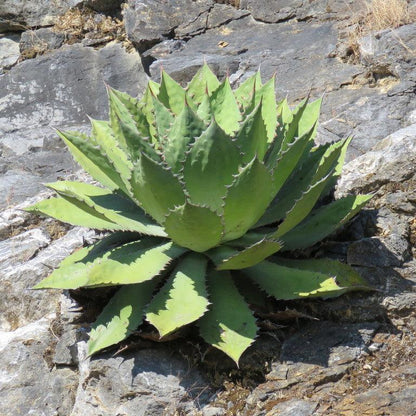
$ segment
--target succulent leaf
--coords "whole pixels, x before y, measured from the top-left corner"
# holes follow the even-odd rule
[[[272,142],[275,136],[276,129],[277,125],[277,106],[275,96],[275,75],[269,81],[260,88],[256,88],[255,95],[255,105],[258,105],[258,103],[262,102],[261,111],[263,120],[265,124],[267,132],[267,137],[269,142]]]
[[[232,134],[239,129],[239,123],[241,119],[241,115],[239,109],[236,99],[232,91],[228,78],[226,78],[215,91],[213,91],[210,97],[210,106],[214,117],[219,126],[228,134]]]
[[[162,227],[156,224],[135,204],[130,200],[120,195],[115,194],[108,190],[84,183],[65,181],[61,181],[46,185],[55,191],[65,199],[71,200],[76,199],[102,215],[104,218],[118,226],[118,229],[129,231],[134,231],[149,235],[165,237],[166,235]]]
[[[302,194],[301,198],[297,200],[291,209],[287,213],[283,221],[275,232],[270,236],[274,238],[279,238],[296,226],[304,219],[306,218],[313,208],[318,200],[322,192],[331,178],[331,172],[329,174],[312,185]]]
[[[229,136],[219,127],[217,123],[213,120],[210,125],[195,142],[187,155],[183,170],[183,179],[191,201],[195,204],[204,205],[214,210],[221,210],[223,203],[223,199],[227,191],[226,186],[233,182],[233,175],[237,173],[240,162],[240,152]]]
[[[167,108],[157,99],[152,96],[151,101],[152,101],[151,108],[151,112],[154,118],[155,128],[155,135],[153,140],[157,145],[166,140],[166,138],[169,134],[170,129],[175,119],[174,114]]]
[[[159,90],[157,97],[160,102],[167,108],[177,115],[181,113],[185,104],[185,90],[164,71],[162,71],[162,77]]]
[[[280,156],[273,161],[268,154],[266,161],[266,164],[273,174],[273,193],[276,194],[280,190],[295,168],[301,159],[304,153],[311,145],[313,131],[312,129],[307,133],[300,137],[290,144]]]
[[[282,141],[281,147],[282,151],[285,151],[291,142],[292,143],[297,137],[301,137],[302,123],[301,121],[304,113],[305,112],[309,102],[309,95],[307,99],[303,100],[298,106],[292,114],[292,119],[288,125],[284,129],[284,137]]]
[[[212,271],[208,276],[208,282],[211,304],[210,308],[206,314],[199,320],[200,333],[206,342],[223,351],[238,364],[240,358],[242,354],[254,341],[257,331],[257,327],[253,315],[244,299],[238,291],[229,273],[225,271],[221,272]]]
[[[283,245],[283,250],[291,250],[305,248],[313,245],[332,233],[338,228],[344,224],[360,211],[367,203],[371,199],[372,195],[359,195],[357,196],[351,195],[335,201],[327,205],[321,207],[311,212],[309,216],[301,223],[282,237]]]
[[[34,288],[50,288],[73,289],[84,286],[102,286],[139,283],[149,280],[157,276],[176,258],[184,253],[185,249],[170,242],[162,244],[157,240],[149,238],[145,240],[131,242],[111,249],[97,257],[88,253],[82,258],[71,264],[60,267]]]
[[[260,71],[257,72],[245,80],[234,92],[234,94],[239,105],[245,110],[253,105],[254,96],[256,89],[260,89],[262,86]]]
[[[281,188],[278,192],[277,195],[267,209],[265,213],[256,225],[257,226],[261,226],[277,222],[283,219],[287,213],[297,200],[301,198],[302,194],[313,182],[316,170],[328,146],[327,144],[319,147],[308,153],[306,157],[302,156],[297,167],[292,172]],[[284,166],[284,162],[281,167],[282,169]]]
[[[210,100],[210,96],[206,93],[202,101],[197,110],[197,115],[207,124],[209,124],[213,118],[213,112],[211,106]]]
[[[288,251],[305,248],[318,242],[354,216],[369,200],[371,196],[349,196],[322,206],[340,175],[350,137],[337,143],[318,146],[314,143],[321,100],[310,102],[308,97],[292,111],[286,99],[276,104],[274,76],[263,86],[259,71],[248,78],[233,93],[228,77],[221,83],[205,63],[185,89],[162,70],[160,85],[150,80],[144,96],[140,100],[108,87],[110,122],[93,120],[91,137],[73,132],[59,133],[76,160],[101,186],[65,181],[47,185],[59,195],[26,209],[73,224],[114,232],[98,243],[75,252],[35,288],[71,288],[122,285],[100,315],[90,334],[89,355],[126,338],[141,323],[144,313],[162,337],[190,323],[198,321],[203,339],[227,354],[238,364],[241,355],[255,339],[257,330],[254,318],[246,302],[262,311],[268,294],[280,299],[293,299],[314,296],[336,296],[349,290],[368,289],[367,285],[351,267],[331,260],[290,260]],[[275,257],[278,251],[286,251],[284,258]]]
[[[312,102],[307,101],[306,107],[302,111],[301,116],[298,121],[298,126],[297,135],[301,136],[307,133],[310,129],[314,128],[314,136],[316,133],[317,125],[317,121],[319,117],[322,101],[322,97]],[[296,110],[295,112],[295,120],[297,117]],[[302,105],[299,107],[302,108]]]
[[[115,168],[126,185],[131,175],[132,164],[127,155],[120,147],[118,142],[115,137],[112,129],[109,123],[105,121],[90,119],[92,126],[92,134],[95,141],[101,148],[105,154],[112,163]]]
[[[157,328],[161,337],[167,335],[181,327],[197,320],[206,312],[209,303],[207,298],[206,285],[206,274],[207,260],[205,256],[194,254],[187,255],[180,261],[168,280],[156,295],[146,310],[146,318],[151,324]]]
[[[103,153],[102,149],[97,145],[90,141],[87,136],[74,132],[64,132],[58,131],[58,134],[68,147],[76,162],[88,173],[96,180],[106,187],[112,190],[120,189],[124,192],[128,194],[128,192],[121,177],[109,160]]]
[[[207,207],[195,205],[187,201],[185,204],[172,210],[167,216],[164,224],[165,230],[171,239],[177,244],[196,252],[203,252],[219,244],[223,233],[223,225],[220,217],[213,211]]]
[[[234,240],[245,234],[260,218],[271,201],[273,185],[271,175],[265,166],[255,157],[250,163],[243,167],[239,173],[237,174],[224,199],[224,213],[223,215],[225,227],[224,241]]]
[[[257,158],[262,161],[267,149],[267,142],[268,138],[266,125],[265,125],[262,114],[263,102],[261,101],[251,114],[249,114],[243,123],[236,137],[236,143],[239,147],[243,156],[242,157],[242,163],[249,163],[257,154]]]
[[[196,138],[202,134],[206,128],[205,124],[194,112],[188,105],[185,105],[182,111],[175,119],[169,133],[169,138],[164,144],[164,155],[166,163],[171,167],[173,172],[178,173],[182,168],[186,153],[190,144],[194,142]]]
[[[180,183],[173,173],[160,163],[157,163],[142,153],[139,161],[134,167],[131,183],[134,196],[146,213],[153,217],[159,224],[163,224],[164,220],[170,209],[172,209],[176,206],[182,205],[185,201],[185,197]]]
[[[321,259],[315,259],[297,260],[282,258],[274,260],[279,264],[288,267],[322,273],[333,277],[338,286],[342,287],[344,292],[354,290],[374,290],[368,284],[352,267],[347,264],[342,263],[338,261],[325,258]],[[342,293],[334,293],[332,294],[325,294],[325,297],[337,296]]]
[[[235,270],[242,269],[253,266],[280,250],[283,246],[279,241],[263,239],[241,251],[231,250],[226,246],[222,246],[212,249],[208,254],[216,265],[216,270]]]
[[[308,264],[303,265],[300,261],[297,263],[284,263],[282,264],[274,262],[264,261],[254,266],[241,271],[262,288],[267,293],[280,300],[285,300],[309,297],[324,296],[337,296],[351,289],[345,285],[349,283],[344,280],[342,287],[337,283],[336,276],[336,266],[330,271],[323,270],[322,272],[308,268]]]
[[[191,97],[194,103],[199,104],[201,103],[206,95],[207,94],[209,95],[220,86],[220,83],[215,75],[206,63],[197,71],[197,72],[188,85],[187,90],[188,95]]]
[[[107,218],[107,217],[75,198],[48,198],[50,199],[43,200],[29,207],[25,208],[26,211],[54,218],[58,220],[72,225],[86,227],[101,230],[119,230],[121,227]]]
[[[135,331],[142,321],[145,307],[151,299],[152,295],[157,283],[156,279],[151,281],[147,281],[140,284],[127,285],[120,288],[105,307],[93,325],[89,334],[90,338],[88,342],[88,354],[89,356],[107,347],[114,345],[128,337],[134,331]]]

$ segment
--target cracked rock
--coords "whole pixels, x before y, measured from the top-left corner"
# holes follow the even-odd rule
[[[85,126],[89,124],[87,115],[99,119],[107,117],[107,97],[105,83],[117,89],[136,95],[143,90],[147,80],[138,53],[127,53],[119,43],[111,43],[98,51],[78,44],[64,47],[35,59],[23,61],[0,78],[0,149],[3,153],[4,166],[0,181],[0,207],[16,204],[40,191],[43,187],[42,183],[49,182],[74,170],[73,160],[52,128],[60,128],[64,130],[87,130]]]
[[[19,47],[19,43],[20,35],[10,34],[6,36],[0,36],[0,76],[4,69],[8,69],[17,63],[20,55]]]

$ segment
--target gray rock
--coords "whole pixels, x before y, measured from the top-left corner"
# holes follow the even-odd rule
[[[276,23],[291,19],[296,17],[297,12],[304,2],[303,0],[286,0],[275,2],[277,1],[263,0],[240,0],[240,7],[249,10],[254,18],[259,21],[270,23]]]
[[[82,362],[80,366],[81,372],[81,378],[74,407],[71,416],[87,415],[111,415],[122,414],[139,416],[152,415],[173,414],[180,409],[189,411],[198,407],[198,402],[202,405],[207,398],[208,392],[206,382],[196,369],[189,368],[187,361],[175,355],[165,347],[156,349],[145,349],[130,353],[113,356],[106,355]]]
[[[231,75],[238,73],[240,77],[234,81],[238,84],[260,67],[263,79],[269,79],[275,72],[277,75],[276,90],[279,97],[289,96],[291,100],[305,97],[311,88],[317,93],[330,89],[338,88],[344,82],[351,79],[361,69],[342,65],[336,59],[328,58],[328,54],[334,49],[337,41],[337,33],[331,24],[314,25],[302,23],[295,23],[286,25],[270,24],[266,25],[256,22],[250,17],[244,17],[190,39],[183,49],[153,63],[150,68],[152,76],[158,79],[161,66],[182,84],[188,82],[205,60],[220,77],[227,73]]]
[[[189,38],[205,32],[209,29],[219,27],[234,20],[240,19],[250,14],[246,11],[234,9],[235,8],[225,4],[214,4],[213,6],[204,12],[198,15],[197,19],[190,19],[188,16],[188,21],[186,21],[174,29],[175,37],[182,38]]]
[[[280,415],[289,416],[309,416],[313,414],[319,403],[305,400],[293,399],[290,400],[284,401],[274,406],[271,411],[266,414],[266,416]]]
[[[5,36],[0,35],[0,75],[2,74],[4,69],[8,69],[17,63],[20,55],[19,48],[19,43],[20,35],[14,35],[8,34],[10,35]]]
[[[56,0],[52,2],[48,0],[2,0],[0,7],[0,33],[15,30],[27,29],[29,27],[35,27],[52,25],[54,22],[57,16],[64,13],[72,7],[74,7],[83,2],[79,0]]]
[[[366,347],[370,342],[374,333],[380,324],[376,323],[340,324],[329,322],[319,322],[315,323],[311,323],[284,342],[280,359],[282,362],[305,363],[331,367],[331,366],[347,364],[352,362],[366,352]]]
[[[76,373],[69,369],[52,370],[52,363],[50,357],[53,348],[54,340],[51,330],[51,322],[57,317],[53,314],[10,332],[0,331],[0,366],[2,370],[0,380],[0,415],[39,415],[50,416],[70,414],[73,404],[78,381]]]
[[[64,326],[64,331],[57,344],[55,348],[55,353],[53,358],[53,362],[57,365],[61,365],[72,366],[77,364],[77,353],[76,342],[78,341],[77,336],[77,329]]]
[[[205,406],[202,410],[202,416],[223,416],[226,412],[226,410],[222,408],[211,406],[207,405],[209,406]]]
[[[63,45],[65,38],[65,34],[56,32],[51,29],[47,28],[42,28],[35,30],[29,30],[22,33],[19,46],[21,53],[27,52],[29,50],[33,50],[43,52],[47,50],[53,49],[57,49]]]
[[[403,115],[413,113],[416,103],[411,93],[400,95],[389,96],[384,88],[364,86],[358,87],[348,83],[342,88],[327,92],[324,97],[318,140],[322,142],[341,139],[352,135],[354,139],[349,147],[347,155],[347,162],[368,152],[388,135],[396,132],[409,124]]]
[[[40,248],[45,246],[47,238],[42,231],[38,229],[30,230],[32,238],[26,242],[22,242],[22,235],[0,242],[4,246],[16,251],[17,259],[13,262],[5,260],[6,264],[0,276],[1,287],[0,292],[3,300],[0,304],[0,326],[2,330],[12,330],[41,318],[56,311],[60,300],[60,291],[52,291],[48,294],[44,291],[34,291],[30,289],[43,278],[47,276],[59,263],[75,249],[82,246],[84,238],[88,238],[96,233],[79,228],[74,228],[63,237],[54,241],[41,251]],[[15,240],[19,241],[20,248],[12,245]],[[39,236],[39,242],[33,237]],[[30,259],[36,252],[37,255]]]
[[[123,2],[123,0],[87,0],[83,2],[83,4],[98,12],[113,13],[120,11],[120,7]]]
[[[351,243],[348,248],[347,255],[347,263],[355,266],[378,267],[392,267],[401,266],[407,257],[408,255],[408,242],[401,236],[393,235],[388,239],[384,239],[376,237],[366,238],[356,242]]]
[[[351,193],[368,192],[377,190],[383,185],[390,182],[400,183],[412,177],[416,173],[415,169],[416,163],[416,123],[393,133],[383,140],[369,152],[355,159],[344,166],[342,175],[337,187],[337,197]]]
[[[189,0],[178,0],[167,2],[159,0],[149,0],[143,1],[133,0],[129,0],[126,7],[123,12],[127,35],[139,51],[142,52],[160,42],[172,36],[175,29],[180,26],[194,21],[196,17],[208,12],[214,4],[212,0],[207,1],[199,0],[195,1]]]
[[[358,40],[360,58],[362,63],[373,68],[376,73],[388,72],[395,74],[401,78],[405,77],[409,78],[409,73],[413,73],[413,80],[416,73],[415,68],[416,59],[413,52],[416,47],[416,23],[412,23],[392,30],[388,29],[377,33],[373,33]]]
[[[87,115],[96,118],[107,118],[107,97],[104,82],[119,90],[126,91],[134,95],[143,90],[147,79],[137,53],[127,53],[120,44],[111,43],[100,50],[96,50],[78,45],[66,46],[52,53],[30,60],[22,62],[0,78],[0,148],[3,153],[3,174],[0,180],[0,207],[17,203],[39,191],[42,182],[52,181],[73,171],[74,165],[68,152],[64,151],[64,146],[53,131],[52,127],[78,130],[84,125],[88,124]]]
[[[362,9],[364,5],[350,0],[345,1],[341,0],[317,0],[313,1],[297,0],[282,0],[278,1],[262,0],[240,0],[240,7],[244,9],[248,9],[256,20],[263,22],[270,23],[284,22],[291,19],[304,20],[319,20],[326,21],[332,19],[342,20],[350,17],[353,9],[356,14]]]

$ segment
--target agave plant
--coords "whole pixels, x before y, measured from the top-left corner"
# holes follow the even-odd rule
[[[74,132],[58,132],[76,160],[101,186],[77,182],[62,181],[46,185],[59,195],[28,207],[29,211],[52,217],[70,224],[112,232],[96,244],[80,249],[65,259],[55,271],[34,288],[74,289],[81,287],[120,286],[104,309],[90,332],[89,349],[90,354],[121,341],[138,328],[144,317],[163,337],[195,321],[204,340],[227,354],[238,364],[240,356],[254,341],[257,331],[256,320],[249,306],[267,295],[283,300],[318,296],[329,297],[368,287],[358,274],[347,265],[328,259],[290,260],[290,251],[314,245],[353,217],[369,199],[368,195],[350,196],[322,205],[322,197],[328,194],[339,176],[350,139],[319,146],[314,143],[321,101],[304,100],[292,112],[286,100],[276,103],[274,77],[263,85],[258,72],[233,91],[227,78],[221,83],[206,64],[184,89],[163,71],[160,84],[150,81],[142,99],[138,100],[108,87],[110,121],[91,120],[93,133],[89,136]]]

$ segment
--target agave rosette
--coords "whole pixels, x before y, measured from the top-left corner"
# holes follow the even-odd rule
[[[102,186],[66,181],[48,184],[58,194],[27,209],[71,224],[113,232],[96,244],[80,249],[65,259],[57,269],[35,287],[68,289],[115,285],[121,285],[91,329],[89,344],[90,354],[123,340],[145,319],[156,327],[162,338],[189,323],[197,322],[202,337],[209,343],[223,351],[238,363],[240,356],[254,341],[257,331],[256,320],[248,305],[256,294],[260,296],[270,295],[278,299],[292,299],[319,296],[328,297],[367,287],[365,283],[351,267],[328,259],[290,260],[287,254],[279,258],[276,253],[309,247],[326,237],[356,214],[369,199],[368,195],[348,196],[325,205],[319,202],[333,187],[340,173],[349,139],[317,147],[314,141],[321,102],[305,100],[292,111],[285,100],[276,103],[273,78],[263,85],[258,72],[233,91],[227,78],[221,83],[205,64],[184,89],[163,71],[160,84],[150,81],[142,99],[137,100],[124,93],[109,88],[110,121],[92,120],[92,135],[88,136],[75,132],[58,132],[77,162]]]

